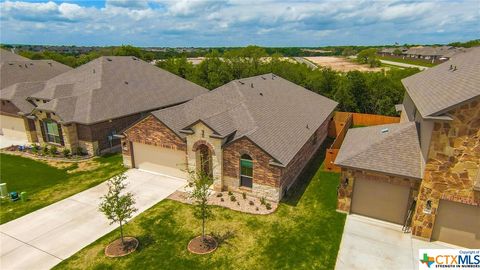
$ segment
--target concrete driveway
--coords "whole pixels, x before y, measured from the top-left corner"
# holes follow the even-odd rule
[[[27,145],[29,144],[27,140],[23,139],[9,137],[3,136],[5,135],[0,135],[0,149],[11,146],[12,145]]]
[[[115,226],[110,226],[103,214],[98,211],[100,197],[107,192],[106,182],[99,185],[0,226],[0,269],[48,269],[74,254],[84,247],[116,228]],[[127,191],[134,193],[138,210],[137,215],[159,202],[186,184],[186,180],[159,175],[134,169],[126,172],[128,179]]]
[[[418,250],[428,248],[441,249],[458,247],[444,243],[438,242],[427,242],[412,238],[411,234],[402,232],[402,226],[356,215],[348,215],[345,225],[340,248],[338,255],[335,269],[340,270],[360,270],[366,269],[370,270],[379,269],[418,269]]]

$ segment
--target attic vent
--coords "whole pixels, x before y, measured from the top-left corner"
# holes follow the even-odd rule
[[[306,128],[309,129],[309,125],[307,123]]]
[[[253,83],[251,83],[251,88],[254,88]]]
[[[260,77],[264,80],[266,80],[266,78],[262,76]]]
[[[48,62],[48,65],[52,66],[52,63],[50,62]]]
[[[9,63],[9,65],[15,65],[13,63]]]
[[[24,68],[28,68],[28,65],[27,64],[23,65],[26,67]]]
[[[387,128],[385,128],[381,130],[381,133],[388,133],[389,131],[389,129]]]
[[[240,81],[237,81],[241,84],[244,85],[244,82]]]
[[[129,84],[128,81],[124,81],[124,82],[127,86]]]
[[[111,58],[107,58],[106,57],[107,61],[112,61],[112,59]]]
[[[93,69],[93,73],[96,73],[95,69]]]
[[[263,96],[263,93],[261,92],[258,94],[261,96]]]
[[[457,69],[457,67],[455,65],[452,71],[456,71]]]
[[[139,60],[135,57],[132,57],[133,60]]]
[[[273,73],[272,75],[272,80],[276,77]]]
[[[31,66],[33,66],[33,63],[30,63]]]

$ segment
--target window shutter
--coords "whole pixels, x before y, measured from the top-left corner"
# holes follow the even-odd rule
[[[57,124],[58,131],[60,139],[60,143],[63,147],[64,145],[64,141],[62,129],[61,125],[59,123],[55,123]]]

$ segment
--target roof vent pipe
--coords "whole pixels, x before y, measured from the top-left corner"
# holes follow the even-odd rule
[[[254,88],[253,83],[251,83],[251,88]]]
[[[381,133],[388,133],[389,131],[389,129],[387,128],[385,128],[381,130]]]

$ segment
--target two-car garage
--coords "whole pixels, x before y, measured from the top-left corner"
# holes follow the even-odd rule
[[[13,138],[19,140],[27,140],[26,130],[25,129],[25,124],[23,118],[19,117],[11,116],[0,114],[0,134],[6,137]]]
[[[135,168],[143,170],[166,175],[175,177],[184,178],[186,177],[186,155],[185,151],[161,147],[134,142],[132,143],[133,149],[133,161]]]

